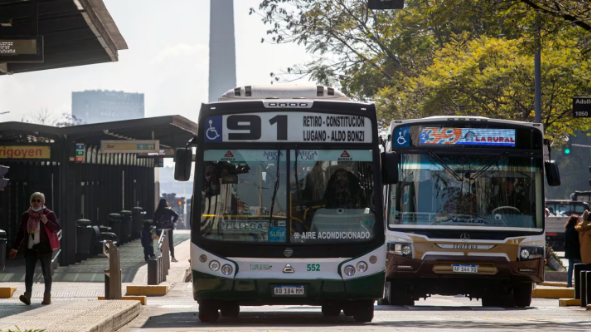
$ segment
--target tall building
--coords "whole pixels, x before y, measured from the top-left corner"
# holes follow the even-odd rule
[[[233,0],[210,0],[210,30],[209,53],[209,101],[214,102],[227,91],[236,87],[236,63],[235,40],[234,21]]]
[[[84,124],[88,124],[114,121],[145,118],[144,101],[144,93],[127,93],[120,91],[96,90],[89,90],[81,92],[72,92],[72,115]]]

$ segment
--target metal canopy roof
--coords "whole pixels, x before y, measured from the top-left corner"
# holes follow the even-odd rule
[[[184,147],[188,141],[197,135],[197,124],[181,116],[174,115],[170,116],[155,117],[122,121],[73,126],[60,128],[20,122],[8,122],[0,123],[0,142],[13,141],[13,138],[29,136],[38,136],[56,138],[64,138],[70,140],[79,140],[89,144],[99,145],[101,140],[124,140],[128,139],[139,140],[159,140],[162,147],[174,148],[179,147]],[[34,140],[21,140],[21,142],[37,142]]]
[[[118,61],[118,51],[127,49],[127,45],[102,0],[37,0],[39,10],[38,15],[38,35],[44,37],[44,63],[14,63],[0,64],[0,75],[60,68]],[[11,17],[13,21],[13,27],[0,26],[0,38],[10,38],[10,36],[21,36],[29,34],[28,27],[35,18],[30,15],[30,8],[31,4],[29,0],[0,0],[0,12],[2,17]]]

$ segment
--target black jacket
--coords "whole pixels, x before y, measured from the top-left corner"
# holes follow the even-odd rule
[[[569,227],[565,229],[565,258],[570,259],[581,259],[580,247],[579,234],[574,227]]]

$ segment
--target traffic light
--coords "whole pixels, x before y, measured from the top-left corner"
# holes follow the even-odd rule
[[[0,165],[0,191],[3,191],[5,186],[9,183],[10,180],[3,177],[9,171],[10,167],[6,166]]]
[[[567,145],[564,151],[565,154],[570,154],[572,146],[572,142],[567,137]]]
[[[399,9],[403,9],[404,7],[404,0],[368,0],[368,7],[369,9],[378,10]]]

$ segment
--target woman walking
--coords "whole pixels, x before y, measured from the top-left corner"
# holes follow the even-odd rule
[[[163,229],[168,229],[169,239],[169,248],[172,262],[178,262],[174,256],[174,250],[173,235],[174,225],[177,221],[179,219],[179,215],[174,211],[173,211],[168,203],[165,199],[160,199],[159,204],[154,214],[154,221],[156,224],[158,234],[160,234]]]
[[[579,221],[579,215],[571,215],[565,224],[565,257],[568,261],[567,287],[572,287],[572,279],[574,264],[581,262],[581,257],[579,235],[575,228]]]
[[[38,259],[41,264],[45,287],[45,291],[42,304],[47,305],[51,303],[51,295],[52,277],[50,268],[53,250],[59,248],[59,241],[57,237],[57,232],[61,229],[55,213],[45,207],[45,195],[39,192],[35,192],[31,197],[30,202],[30,208],[23,215],[18,230],[17,235],[12,247],[10,254],[10,258],[15,258],[22,243],[26,241],[26,248],[24,253],[26,263],[25,288],[25,293],[19,297],[20,301],[27,305],[31,305],[31,298],[35,267]]]

